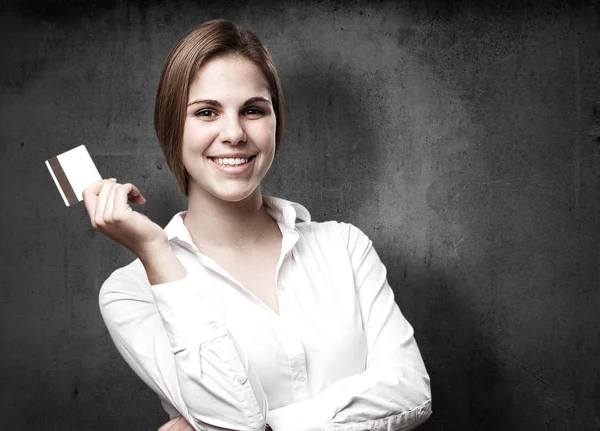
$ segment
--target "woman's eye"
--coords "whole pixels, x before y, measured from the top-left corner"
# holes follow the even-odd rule
[[[206,109],[198,111],[195,114],[196,117],[211,117],[215,115],[217,115],[211,110]]]
[[[244,111],[245,115],[255,116],[258,115],[262,115],[263,113],[263,111],[259,109],[255,108],[249,108]]]

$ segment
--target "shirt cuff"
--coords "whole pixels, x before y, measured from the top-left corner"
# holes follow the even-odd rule
[[[314,403],[312,399],[276,409],[268,413],[267,421],[274,431],[366,431],[370,430],[405,431],[413,429],[427,420],[432,413],[431,399],[410,411],[388,417],[353,423],[336,423],[331,420],[323,420],[323,413],[313,410],[319,408],[319,403]]]
[[[427,420],[431,413],[431,400],[426,402],[410,411],[380,419],[376,419],[372,420],[355,423],[338,424],[331,422],[321,428],[322,431],[365,431],[369,430],[394,431],[407,431],[415,428]]]

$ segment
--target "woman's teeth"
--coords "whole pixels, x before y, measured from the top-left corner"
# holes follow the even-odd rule
[[[214,158],[215,163],[216,163],[220,165],[241,165],[247,163],[249,159],[247,158]]]

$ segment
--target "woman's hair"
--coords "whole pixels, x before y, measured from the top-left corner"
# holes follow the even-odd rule
[[[283,94],[279,78],[271,56],[260,40],[251,32],[235,25],[227,20],[219,19],[203,23],[181,38],[166,58],[157,89],[154,114],[154,127],[168,166],[175,175],[182,191],[187,197],[189,177],[182,160],[182,142],[185,122],[189,88],[201,67],[211,59],[229,54],[240,55],[250,60],[260,68],[269,85],[269,89],[276,118],[276,153],[279,147],[284,130],[285,119],[284,114]]]

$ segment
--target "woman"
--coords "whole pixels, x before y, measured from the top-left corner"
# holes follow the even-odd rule
[[[139,259],[111,274],[100,290],[100,308],[109,331],[120,353],[141,379],[155,391],[172,418],[182,415],[161,429],[187,427],[199,430],[263,430],[267,424],[277,431],[336,429],[410,429],[425,421],[431,412],[429,380],[410,326],[400,312],[386,278],[386,272],[369,239],[355,226],[338,222],[315,223],[302,205],[260,194],[260,182],[269,169],[282,139],[284,120],[282,89],[272,59],[260,41],[251,33],[224,20],[214,20],[197,27],[178,42],[166,60],[158,88],[155,109],[155,129],[168,164],[188,200],[188,209],[175,215],[165,230],[129,206],[128,201],[143,204],[146,200],[133,184],[119,184],[115,179],[103,180],[84,191],[84,199],[93,227],[130,249]]]

